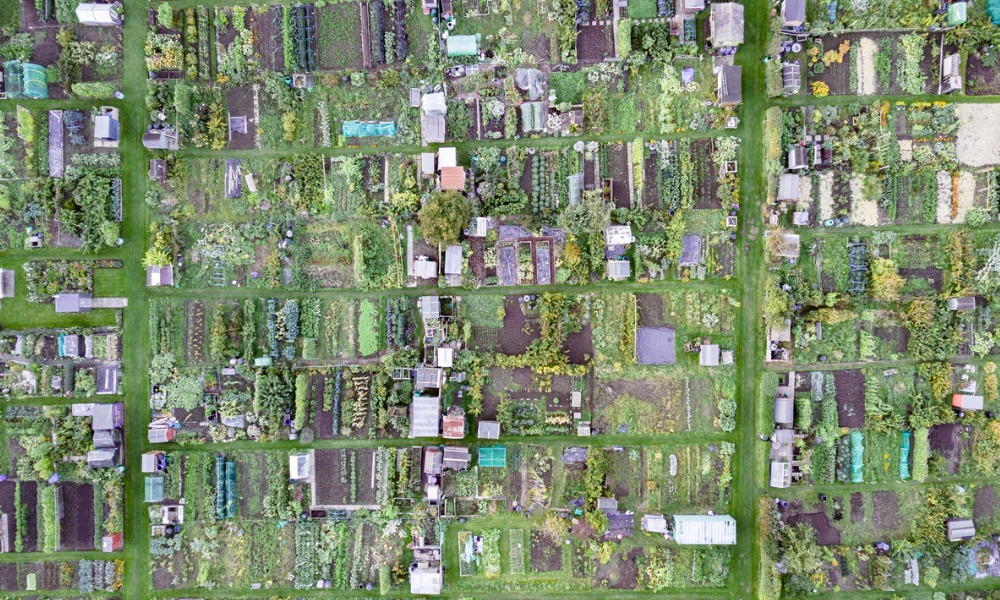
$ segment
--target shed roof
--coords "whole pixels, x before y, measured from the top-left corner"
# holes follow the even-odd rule
[[[119,452],[117,448],[105,448],[103,449],[97,449],[89,451],[87,457],[87,465],[91,468],[112,468],[118,466],[118,458]]]
[[[96,393],[101,395],[110,394],[115,394],[118,392],[119,380],[119,372],[117,366],[107,365],[97,366],[96,373]]]
[[[965,394],[953,394],[952,401],[953,407],[962,409],[963,410],[982,410],[984,405],[984,396]]]
[[[88,312],[91,307],[91,298],[89,294],[77,293],[63,293],[54,295],[55,311],[58,313],[73,313]]]
[[[87,3],[79,3],[75,10],[77,17],[81,25],[101,26],[116,25],[121,23],[121,18],[119,12],[118,6],[111,4]]]
[[[679,545],[736,545],[736,521],[730,515],[674,515],[674,538]]]
[[[437,319],[440,318],[440,298],[437,296],[422,296],[420,300],[421,316],[423,320]]]
[[[975,535],[975,529],[974,522],[970,519],[950,519],[946,521],[947,531],[947,536],[949,541],[959,541],[972,539]]]
[[[790,397],[776,397],[774,401],[774,423],[781,425],[791,425],[794,421],[794,400]]]
[[[798,199],[799,179],[799,175],[794,173],[787,173],[780,176],[777,200],[781,201],[794,201]]]
[[[443,384],[445,379],[444,370],[440,368],[428,367],[421,367],[414,370],[414,386],[416,390],[439,389]]]
[[[782,16],[786,25],[797,26],[803,23],[806,19],[806,0],[783,0],[782,5]]]
[[[791,482],[791,464],[787,461],[772,460],[770,464],[770,474],[769,481],[770,487],[782,489],[789,487]]]
[[[461,275],[462,271],[462,245],[451,245],[446,248],[445,255],[445,260],[444,271],[446,275]]]
[[[429,176],[434,174],[436,170],[435,159],[434,153],[430,152],[425,152],[421,154],[421,174]]]
[[[702,259],[702,236],[694,234],[684,235],[682,240],[683,248],[681,256],[678,261],[679,266],[686,267],[695,266],[701,263]]]
[[[303,453],[301,454],[293,454],[289,455],[289,476],[290,480],[295,481],[304,480],[310,478],[312,473],[312,453]]]
[[[102,140],[117,141],[119,138],[119,123],[116,119],[109,115],[98,115],[94,121],[94,136]]]
[[[436,396],[414,396],[410,412],[410,429],[409,438],[424,437],[438,437],[440,433],[440,411],[441,405],[440,398]]]
[[[121,425],[122,415],[122,407],[121,403],[112,403],[110,404],[95,404],[93,411],[92,429],[95,431],[100,430],[114,429]]]
[[[442,167],[440,170],[440,186],[441,190],[449,191],[464,191],[466,182],[466,176],[464,168],[460,167]]]
[[[641,326],[636,333],[636,359],[638,363],[650,365],[659,364],[674,364],[676,359],[675,350],[676,331],[669,327],[653,327]]]
[[[719,346],[715,344],[703,344],[700,351],[699,362],[701,366],[718,366],[720,362],[721,351]]]
[[[448,414],[443,417],[443,437],[447,439],[463,439],[465,432],[465,414]]]
[[[725,105],[734,105],[739,104],[742,100],[742,67],[738,65],[734,66],[723,66],[719,75],[718,82],[718,95],[720,104]],[[712,4],[713,7],[718,5]]]
[[[496,421],[479,421],[477,428],[477,437],[481,439],[498,439],[500,434],[500,424]]]
[[[784,62],[782,66],[782,81],[783,91],[792,93],[801,88],[801,66],[799,61],[791,61],[789,62]]]
[[[660,514],[647,514],[642,516],[641,523],[641,528],[646,531],[653,533],[667,533],[667,522],[664,516]]]
[[[454,147],[442,147],[437,150],[438,168],[453,167],[457,166],[457,149]]]
[[[419,278],[430,279],[438,277],[438,267],[437,262],[429,260],[417,260],[413,262],[413,276]]]
[[[150,181],[165,181],[167,178],[167,162],[163,159],[154,159],[149,159],[149,168],[148,177]]]
[[[791,170],[796,170],[808,167],[808,158],[807,150],[804,146],[796,145],[789,151],[787,168]]]
[[[147,452],[142,454],[141,463],[141,469],[143,473],[154,473],[158,471],[161,465],[161,461],[164,456],[163,452]]]
[[[735,2],[713,2],[710,7],[710,21],[712,42],[714,46],[734,46],[744,43],[744,6]]]
[[[470,451],[467,447],[451,446],[446,446],[444,450],[443,459],[444,468],[455,470],[462,470],[467,468],[471,460],[471,455]]]
[[[606,227],[604,232],[605,236],[605,244],[609,246],[616,245],[623,245],[633,243],[635,239],[630,225],[611,225]]]
[[[444,92],[436,92],[423,95],[420,101],[421,112],[430,115],[445,115],[447,111],[447,107],[446,96]]]
[[[631,266],[629,260],[607,260],[607,275],[609,280],[616,281],[621,281],[629,278],[631,274]]]

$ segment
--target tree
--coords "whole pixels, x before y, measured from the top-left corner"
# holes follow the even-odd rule
[[[816,542],[814,528],[804,523],[800,523],[791,527],[786,526],[782,532],[783,536],[782,545],[784,552],[783,560],[790,574],[807,575],[816,571],[822,566],[822,561],[820,549]]]
[[[457,192],[449,191],[434,194],[424,203],[418,214],[422,235],[432,243],[442,245],[448,245],[456,242],[463,228],[469,224],[471,216],[471,209],[467,200]]]
[[[558,222],[560,227],[575,235],[580,235],[597,231],[602,231],[611,223],[611,213],[614,207],[610,202],[606,202],[598,195],[586,192],[579,204],[569,206],[559,215]]]

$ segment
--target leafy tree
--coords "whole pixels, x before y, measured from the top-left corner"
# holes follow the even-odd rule
[[[816,571],[822,566],[822,559],[820,549],[816,542],[815,531],[812,527],[803,522],[791,527],[786,526],[782,531],[782,547],[784,551],[784,562],[790,574],[807,575]]]
[[[434,244],[445,245],[455,243],[464,227],[468,226],[471,216],[471,209],[466,198],[453,191],[434,193],[429,199],[425,201],[418,214],[422,235]]]
[[[870,262],[871,272],[872,297],[878,302],[893,302],[899,299],[906,280],[899,275],[897,264],[890,258],[875,258]]]
[[[611,223],[611,213],[614,207],[610,202],[606,202],[597,195],[585,192],[579,204],[569,206],[559,215],[558,222],[560,227],[575,235],[579,235],[597,231],[602,231]]]

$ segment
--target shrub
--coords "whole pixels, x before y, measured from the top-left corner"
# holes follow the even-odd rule
[[[308,377],[304,372],[296,376],[295,385],[295,407],[294,428],[299,431],[303,429],[308,417]]]
[[[104,82],[85,82],[72,84],[71,89],[73,94],[83,99],[95,99],[110,98],[114,96],[116,88],[113,84]]]
[[[830,93],[830,87],[826,83],[819,81],[815,81],[811,83],[812,94],[816,97],[827,97]]]

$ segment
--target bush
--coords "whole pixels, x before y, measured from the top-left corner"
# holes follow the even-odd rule
[[[116,90],[116,86],[110,83],[102,82],[87,82],[85,83],[74,83],[71,87],[72,93],[82,99],[95,99],[112,98]]]

